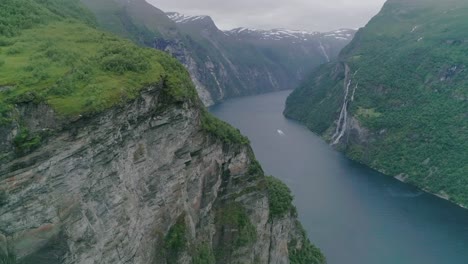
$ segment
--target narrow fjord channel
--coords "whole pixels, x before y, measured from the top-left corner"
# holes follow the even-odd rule
[[[290,91],[285,91],[263,95],[234,99],[213,107],[209,110],[223,120],[240,129],[243,134],[249,137],[257,157],[266,172],[283,180],[292,189],[301,220],[313,243],[322,249],[330,264],[468,264],[468,211],[432,195],[421,192],[413,187],[381,174],[347,159],[341,154],[335,151],[318,137],[302,126],[283,117],[284,103]]]

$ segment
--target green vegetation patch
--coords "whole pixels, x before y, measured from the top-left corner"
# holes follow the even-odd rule
[[[326,263],[326,259],[319,249],[313,245],[307,237],[306,232],[299,221],[296,221],[296,227],[299,231],[300,235],[299,239],[292,239],[288,244],[289,258],[291,264],[322,264]]]
[[[44,102],[52,106],[58,114],[66,117],[82,114],[92,114],[125,102],[136,97],[142,88],[155,84],[166,84],[167,94],[177,100],[183,100],[196,97],[196,93],[188,74],[182,65],[165,53],[147,48],[142,48],[128,41],[92,28],[88,13],[76,1],[66,0],[8,0],[0,12],[0,32],[11,32],[0,34],[0,122],[7,122],[11,110],[14,104],[25,102]]]
[[[13,142],[15,146],[18,153],[20,154],[29,152],[35,149],[40,146],[41,142],[41,138],[42,139],[40,135],[31,135],[28,129],[22,127],[14,139]]]
[[[196,249],[192,259],[193,260],[193,264],[215,264],[216,262],[215,256],[213,251],[211,247],[207,244],[205,243],[203,244],[198,246]]]
[[[326,263],[325,258],[321,252],[318,248],[311,244],[309,240],[305,240],[301,243],[303,243],[302,248],[298,249],[293,249],[295,248],[290,249],[289,253],[290,255],[290,263],[293,264],[317,264]]]
[[[202,125],[202,129],[207,132],[215,136],[224,142],[230,144],[234,144],[247,145],[250,143],[248,139],[240,133],[241,132],[225,122],[218,119],[208,112],[204,111],[201,118]]]
[[[257,235],[255,227],[251,222],[244,207],[240,204],[235,202],[229,202],[217,210],[215,220],[216,225],[218,226],[221,237],[221,242],[215,252],[216,258],[218,262],[224,260],[230,256],[235,249],[253,244],[257,239]]]
[[[178,219],[176,223],[172,226],[165,237],[164,242],[164,249],[166,254],[167,263],[177,263],[178,258],[180,254],[187,248],[187,229],[185,221],[185,215],[181,215]]]
[[[270,219],[280,218],[291,212],[294,207],[292,204],[293,198],[292,194],[289,188],[281,181],[271,176],[266,177],[267,181],[267,184],[269,203]]]
[[[22,30],[34,27],[40,24],[45,24],[51,21],[60,20],[64,18],[69,18],[76,19],[88,24],[94,24],[94,16],[82,6],[79,2],[74,0],[2,0],[2,7],[0,10],[0,36],[4,36],[9,37],[21,34]],[[0,40],[0,46],[4,42]]]

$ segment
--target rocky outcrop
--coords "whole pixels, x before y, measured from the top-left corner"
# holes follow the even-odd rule
[[[293,213],[274,219],[270,218],[268,194],[263,174],[251,170],[254,159],[249,145],[227,143],[202,128],[203,110],[198,102],[189,101],[168,103],[162,84],[146,88],[137,99],[125,105],[112,108],[101,113],[69,120],[56,116],[48,106],[29,103],[17,106],[17,113],[23,121],[0,127],[0,141],[3,159],[0,165],[0,248],[17,256],[22,263],[75,263],[80,264],[113,263],[289,263],[289,251],[302,249],[306,240]],[[41,137],[40,145],[20,153],[14,139],[26,128],[31,136],[46,131]]]

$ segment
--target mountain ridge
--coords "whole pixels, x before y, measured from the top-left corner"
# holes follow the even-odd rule
[[[249,38],[243,39],[227,35],[217,27],[212,19],[207,16],[201,16],[191,17],[169,13],[185,23],[177,23],[171,20],[167,14],[143,0],[128,1],[114,0],[81,0],[92,10],[97,17],[101,27],[115,33],[139,42],[144,45],[165,51],[173,55],[187,68],[196,87],[197,91],[205,105],[212,105],[229,98],[294,88],[305,75],[319,65],[335,58],[341,48],[346,44],[347,40],[324,38],[322,43],[315,41],[296,43],[287,40],[275,42]],[[109,13],[101,8],[116,2],[119,8]],[[110,23],[105,21],[115,21]]]
[[[465,15],[468,5],[465,1],[453,0],[444,2],[415,0],[389,0],[378,14],[366,26],[357,32],[352,42],[343,49],[338,58],[338,62],[322,66],[310,76],[288,99],[285,111],[286,116],[300,121],[351,158],[380,171],[465,207],[468,203],[468,168],[465,161],[468,155],[467,134],[468,120],[465,113],[468,108],[467,70],[468,60],[467,30],[468,20]]]
[[[226,70],[216,74],[210,70],[212,76],[216,76],[215,81],[205,87],[217,86],[216,91],[210,93],[215,96],[214,102],[235,96],[246,95],[271,91],[291,89],[296,86],[305,74],[324,62],[328,62],[335,58],[343,46],[350,41],[355,31],[351,30],[340,30],[324,33],[319,33],[281,29],[265,30],[257,30],[241,28],[230,30],[219,30],[210,16],[187,16],[170,11],[169,16],[179,27],[182,32],[188,35],[198,43],[219,52],[219,54],[208,55],[209,60],[221,56],[214,65]],[[235,80],[223,80],[217,76],[226,74]],[[242,73],[245,66],[253,68],[246,73]],[[265,87],[256,91],[255,87]],[[251,79],[252,74],[257,78]],[[201,63],[203,58],[198,59]]]

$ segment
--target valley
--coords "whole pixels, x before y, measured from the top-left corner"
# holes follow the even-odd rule
[[[180,264],[411,264],[468,263],[468,229],[468,3],[464,0],[389,0],[367,25],[357,30],[344,28],[322,32],[271,27],[225,27],[204,13],[192,15],[162,10],[144,0],[4,0],[0,5],[0,264]],[[355,11],[329,2],[315,6],[325,12],[329,4],[337,21]],[[259,6],[275,20],[290,26],[296,16],[275,17],[269,6]],[[312,3],[298,1],[297,7]],[[225,22],[217,13],[211,15]],[[217,7],[212,2],[207,10]]]

